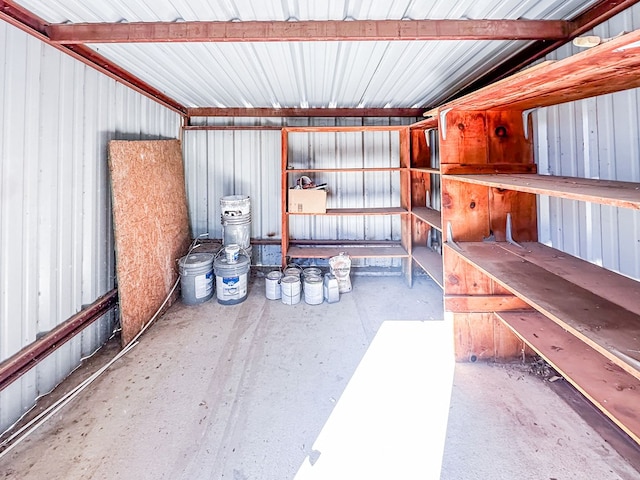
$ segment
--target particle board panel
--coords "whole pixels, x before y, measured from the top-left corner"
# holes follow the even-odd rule
[[[640,381],[543,315],[535,311],[503,312],[496,315],[510,328],[548,362],[604,413],[636,441],[640,444]]]
[[[558,275],[520,257],[494,244],[469,243],[456,253],[562,327],[570,332],[619,366],[640,379],[640,316],[628,310],[606,298],[607,287],[588,290]],[[446,251],[454,252],[453,248]]]
[[[177,260],[187,252],[190,241],[187,205],[181,147],[179,140],[163,140],[159,141],[110,141],[109,146],[109,165],[112,190],[116,261],[123,345],[128,344],[151,318],[161,305],[178,278]]]

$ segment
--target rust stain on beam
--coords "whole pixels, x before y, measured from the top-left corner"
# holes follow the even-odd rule
[[[187,113],[188,117],[274,117],[278,118],[287,117],[420,117],[424,113],[424,109],[418,108],[231,108],[200,107],[196,108],[188,108]]]
[[[117,300],[117,290],[113,289],[99,298],[87,308],[74,315],[66,321],[53,329],[47,335],[24,348],[0,364],[0,391],[6,387],[76,335],[82,330],[115,307]]]
[[[213,22],[153,22],[109,23],[54,24],[47,27],[47,33],[52,41],[64,44],[87,43],[212,42],[316,41],[369,41],[426,40],[511,40],[566,39],[569,33],[569,24],[562,20],[467,20],[447,19],[443,20],[368,20],[344,21],[300,21],[296,22],[280,21]]]

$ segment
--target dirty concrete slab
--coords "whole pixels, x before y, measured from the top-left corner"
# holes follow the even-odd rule
[[[236,306],[220,306],[214,300],[191,308],[177,302],[142,338],[140,344],[56,416],[0,460],[0,478],[25,479],[197,479],[270,480],[293,479],[305,463],[319,460],[314,445],[366,352],[384,321],[436,321],[443,318],[442,291],[427,278],[419,277],[411,290],[397,277],[353,277],[354,290],[335,304],[290,306],[264,299],[264,277],[252,275],[248,300]],[[538,379],[501,367],[461,363],[455,370],[441,478],[446,480],[482,478],[583,478],[626,479],[637,473],[612,452],[606,452],[596,434],[577,420],[574,413]],[[437,362],[425,366],[425,382]],[[425,472],[415,472],[415,478],[425,478]]]

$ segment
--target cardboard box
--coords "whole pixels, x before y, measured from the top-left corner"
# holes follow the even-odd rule
[[[306,189],[288,189],[288,212],[293,213],[326,213],[326,202],[327,192],[324,190]]]

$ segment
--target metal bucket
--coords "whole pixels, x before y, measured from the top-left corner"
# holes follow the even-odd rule
[[[214,270],[216,277],[216,291],[218,303],[225,305],[231,305],[243,302],[247,297],[248,290],[247,285],[248,275],[250,264],[250,260],[245,254],[239,254],[237,262],[232,263],[228,262],[226,256],[218,256],[214,262]]]
[[[300,302],[301,290],[301,286],[300,277],[293,275],[284,276],[281,280],[281,299],[282,303],[288,305],[292,305],[296,304]]]
[[[281,287],[280,282],[283,274],[279,271],[272,271],[267,274],[265,281],[265,294],[267,299],[274,300],[281,299]]]
[[[181,290],[181,296],[183,303],[190,305],[198,304],[209,300],[213,295],[213,276],[212,267],[214,260],[214,255],[209,253],[193,253],[183,257],[179,261],[179,267]]]
[[[317,275],[305,274],[304,283],[304,298],[306,303],[310,305],[317,305],[322,304],[324,300],[323,293],[323,280],[321,276]]]
[[[295,276],[299,278],[299,280],[301,276],[303,271],[302,268],[294,264],[289,264],[283,271],[283,275],[286,276]]]

